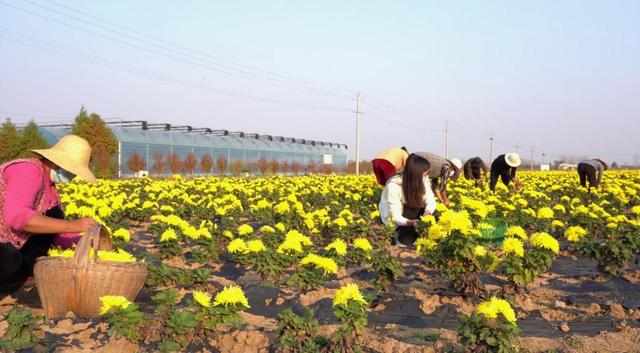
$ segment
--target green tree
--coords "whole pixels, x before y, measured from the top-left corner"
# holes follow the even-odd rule
[[[20,136],[15,124],[9,119],[7,119],[0,128],[0,141],[3,141],[0,145],[0,163],[2,163],[15,159],[19,156],[20,152]]]
[[[94,113],[88,114],[86,109],[83,106],[78,114],[72,127],[72,133],[86,139],[92,148],[92,156],[90,166],[97,178],[110,178],[114,176],[117,171],[117,163],[114,158],[118,150],[118,142],[115,136],[98,114]]]
[[[30,152],[33,149],[42,149],[50,147],[47,141],[40,132],[38,126],[32,119],[22,130],[19,137],[20,153],[20,157],[34,157],[34,153]]]

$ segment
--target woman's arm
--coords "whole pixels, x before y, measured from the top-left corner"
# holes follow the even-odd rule
[[[402,216],[403,211],[402,194],[402,190],[400,186],[394,183],[389,183],[387,186],[387,197],[386,201],[389,206],[390,214],[393,221],[399,226],[403,226],[407,225],[408,219]]]
[[[37,234],[49,234],[72,233],[82,233],[88,230],[92,225],[96,224],[96,221],[90,218],[83,218],[72,221],[63,220],[40,215],[36,215],[29,218],[22,230],[27,232]]]
[[[430,186],[430,182],[428,178],[425,178],[425,214],[433,214],[436,208],[436,202],[434,194]]]

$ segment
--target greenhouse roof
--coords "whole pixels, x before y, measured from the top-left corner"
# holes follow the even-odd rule
[[[348,145],[332,142],[328,142],[289,137],[266,135],[238,131],[218,130],[207,128],[197,128],[187,125],[176,125],[161,123],[151,123],[141,120],[134,121],[110,121],[106,122],[121,141],[161,143],[161,140],[169,140],[174,144],[196,145],[229,144],[242,148],[253,147],[260,148],[285,149],[283,145],[296,144],[291,148],[298,150],[320,149],[328,151],[338,149],[348,149]],[[62,123],[60,124],[48,124],[40,125],[46,132],[52,134],[57,140],[68,133],[71,127],[71,123]],[[147,133],[153,131],[152,135]]]

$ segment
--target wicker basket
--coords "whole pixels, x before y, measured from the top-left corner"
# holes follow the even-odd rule
[[[93,317],[98,316],[101,305],[99,298],[105,295],[121,295],[133,301],[144,284],[147,272],[145,263],[126,263],[102,261],[95,256],[89,256],[92,249],[96,254],[98,250],[112,251],[111,235],[102,227],[97,225],[85,233],[79,242],[73,258],[49,257],[39,257],[34,268],[34,275],[39,295],[46,317],[50,319],[63,317],[68,311],[72,311],[79,317]]]

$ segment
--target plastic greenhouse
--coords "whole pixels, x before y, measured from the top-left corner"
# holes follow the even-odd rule
[[[330,164],[337,169],[347,166],[347,145],[343,144],[267,135],[251,134],[204,128],[194,128],[190,126],[173,126],[169,124],[154,124],[143,121],[118,121],[107,123],[119,142],[118,165],[123,176],[129,176],[134,173],[129,169],[127,161],[135,152],[146,161],[146,169],[150,169],[154,162],[154,156],[159,153],[166,159],[170,154],[175,153],[183,160],[190,153],[194,154],[198,162],[195,173],[201,174],[199,163],[203,155],[210,155],[214,161],[222,156],[230,163],[241,159],[247,166],[262,158],[291,163],[296,162],[303,166],[311,164]],[[57,124],[55,125],[40,125],[40,131],[51,145],[71,131],[71,124]],[[170,174],[166,169],[164,174]]]

